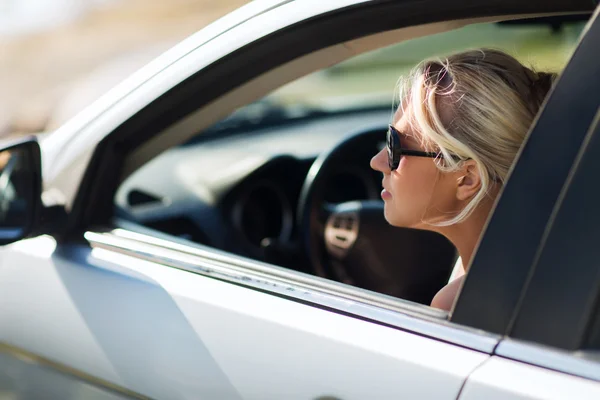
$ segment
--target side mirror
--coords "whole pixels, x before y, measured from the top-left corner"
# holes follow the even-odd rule
[[[33,232],[42,208],[41,193],[42,187],[40,146],[35,138],[25,138],[8,143],[0,142],[0,245],[8,244],[27,237]]]

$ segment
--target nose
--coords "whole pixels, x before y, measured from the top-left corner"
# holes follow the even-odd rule
[[[371,159],[370,164],[371,168],[377,171],[384,173],[390,173],[391,171],[388,164],[387,157],[387,152],[385,148],[380,151]]]

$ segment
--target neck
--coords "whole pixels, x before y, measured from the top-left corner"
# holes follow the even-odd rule
[[[469,267],[474,251],[480,239],[484,227],[494,204],[494,198],[487,198],[481,202],[475,211],[465,220],[461,223],[449,226],[437,227],[434,230],[443,235],[454,244],[457,250],[461,259],[465,273]]]

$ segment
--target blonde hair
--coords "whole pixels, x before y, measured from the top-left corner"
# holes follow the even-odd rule
[[[399,84],[400,104],[398,110],[405,114],[414,131],[420,133],[423,147],[441,153],[436,160],[437,167],[444,172],[458,171],[465,160],[471,159],[476,163],[481,179],[481,188],[460,213],[449,220],[435,224],[441,226],[456,224],[467,218],[485,197],[494,182],[504,183],[512,163],[540,107],[551,87],[556,74],[535,72],[504,52],[491,49],[481,49],[458,53],[442,59],[425,61],[418,65],[407,78]]]

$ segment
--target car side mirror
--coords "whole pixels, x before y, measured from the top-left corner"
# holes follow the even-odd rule
[[[27,237],[34,231],[42,208],[41,193],[42,187],[40,146],[35,138],[24,138],[7,143],[0,141],[0,245],[8,244]]]

